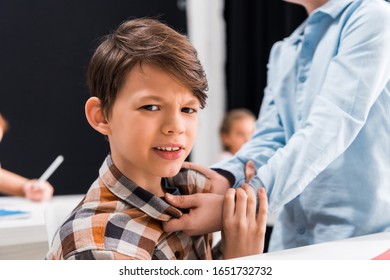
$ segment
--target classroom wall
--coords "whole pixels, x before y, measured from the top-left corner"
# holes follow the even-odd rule
[[[84,115],[84,104],[89,96],[85,83],[86,65],[93,50],[97,43],[97,39],[106,34],[127,18],[145,16],[159,17],[176,29],[186,33],[186,14],[183,1],[171,0],[114,0],[40,0],[30,1],[16,0],[10,1],[0,0],[0,112],[8,119],[10,127],[0,146],[0,161],[2,167],[30,178],[39,177],[59,153],[64,156],[65,161],[49,180],[55,188],[55,194],[63,194],[84,193],[98,174],[98,169],[108,152],[108,144],[103,137],[92,129],[87,122]]]
[[[205,166],[209,166],[217,161],[222,151],[222,147],[219,134],[219,127],[225,113],[226,105],[226,89],[225,72],[226,56],[225,52],[226,46],[226,32],[225,21],[223,17],[224,0],[187,0],[187,10],[188,34],[191,41],[197,50],[199,58],[205,70],[207,76],[209,89],[208,91],[207,106],[199,113],[199,127],[196,141],[193,149],[191,153],[191,161]]]

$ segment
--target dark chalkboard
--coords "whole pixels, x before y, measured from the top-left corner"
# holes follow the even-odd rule
[[[173,0],[50,0],[36,0],[32,1],[16,0],[0,0],[0,111],[9,122],[10,126],[0,145],[0,160],[2,167],[30,178],[38,178],[59,153],[64,156],[65,161],[49,180],[56,189],[55,194],[84,193],[96,178],[101,164],[108,152],[108,144],[103,137],[92,129],[87,122],[84,115],[84,104],[89,95],[85,82],[86,65],[100,37],[108,33],[127,18],[146,16],[159,18],[182,33],[186,33],[186,15],[183,1]]]

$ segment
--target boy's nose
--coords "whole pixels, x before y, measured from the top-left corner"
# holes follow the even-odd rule
[[[185,127],[183,121],[180,117],[174,116],[176,117],[168,117],[162,126],[162,133],[167,134],[165,135],[175,134],[179,134],[184,132],[185,131]]]

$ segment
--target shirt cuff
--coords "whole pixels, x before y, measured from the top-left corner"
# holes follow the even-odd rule
[[[253,190],[258,190],[260,188],[264,188],[264,185],[261,180],[258,176],[257,174],[256,176],[255,176],[249,181],[249,185],[250,185],[255,189]]]
[[[229,182],[230,187],[234,186],[234,185],[236,181],[236,179],[232,173],[226,170],[221,169],[217,168],[213,169],[212,167],[212,169],[227,179]]]

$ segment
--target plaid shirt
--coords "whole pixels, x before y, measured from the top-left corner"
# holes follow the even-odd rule
[[[99,171],[99,177],[92,185],[84,198],[57,231],[46,259],[141,259],[145,260],[156,259],[160,260],[167,259],[212,259],[210,247],[211,241],[210,235],[190,237],[181,232],[167,233],[162,230],[162,222],[182,216],[182,211],[168,204],[161,198],[154,195],[140,187],[127,178],[117,169],[109,154]],[[178,187],[181,194],[189,194],[199,192],[208,192],[209,188],[204,177],[198,176],[194,171],[183,170],[174,179],[170,179],[169,184]]]

